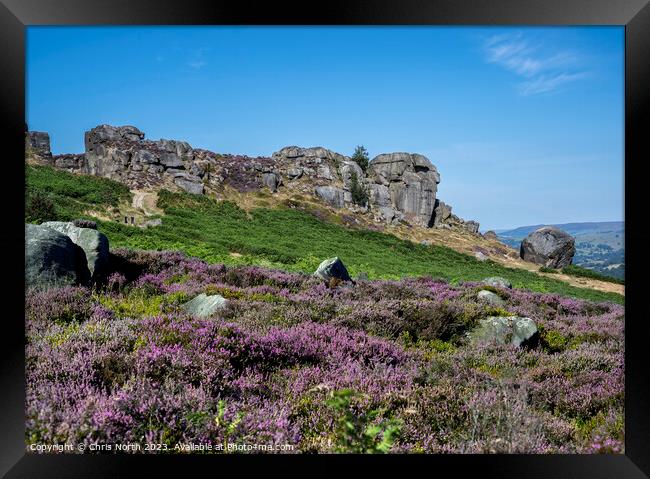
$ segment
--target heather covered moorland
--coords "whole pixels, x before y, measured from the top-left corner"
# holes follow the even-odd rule
[[[85,444],[133,442],[162,444],[156,452],[177,452],[177,443],[219,444],[226,451],[235,444],[293,445],[273,452],[580,453],[623,453],[624,356],[623,352],[624,308],[620,305],[515,289],[490,288],[505,302],[498,308],[477,300],[478,282],[451,283],[426,276],[396,280],[359,280],[355,286],[328,286],[313,276],[251,266],[214,265],[178,252],[150,252],[114,249],[110,280],[102,287],[70,287],[28,291],[26,303],[27,444]],[[537,323],[540,339],[527,347],[470,342],[467,334],[483,316],[526,315]],[[227,307],[204,319],[190,315],[180,306],[199,293],[220,294],[228,300]]]
[[[624,235],[609,229],[610,243],[592,229],[587,237],[551,225],[601,224],[623,219],[623,109],[625,33],[623,27],[516,28],[273,27],[32,27],[26,29],[25,194],[25,442],[29,453],[429,453],[625,454],[624,395],[625,280],[603,276],[621,269],[623,260],[612,256]]]

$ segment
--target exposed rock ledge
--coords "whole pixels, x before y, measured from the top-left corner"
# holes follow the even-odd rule
[[[163,139],[155,141],[145,140],[145,133],[133,126],[100,125],[85,133],[85,153],[79,154],[51,155],[48,134],[41,132],[26,132],[27,154],[34,160],[70,171],[110,178],[126,184],[131,188],[166,187],[177,188],[196,194],[217,193],[228,187],[241,191],[254,191],[265,187],[274,193],[280,189],[312,195],[335,208],[348,208],[369,213],[378,221],[390,224],[406,223],[423,227],[460,229],[478,235],[479,223],[472,221],[466,221],[451,213],[451,207],[436,197],[440,176],[435,166],[424,155],[401,152],[380,154],[369,162],[367,174],[349,157],[321,147],[304,148],[296,146],[285,147],[268,157],[251,157],[240,155],[223,155],[201,149],[192,148],[188,142]],[[367,205],[354,205],[352,192],[355,176],[357,184],[368,194]]]

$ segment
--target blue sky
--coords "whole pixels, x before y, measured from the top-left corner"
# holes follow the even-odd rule
[[[404,151],[425,154],[442,174],[437,197],[452,205],[455,214],[481,222],[481,230],[544,223],[623,220],[624,124],[624,31],[622,27],[482,27],[27,27],[27,120],[30,130],[50,132],[53,153],[83,152],[83,132],[99,124],[136,125],[150,138],[184,139],[194,146],[222,153],[268,155],[287,145],[322,146],[350,156],[356,145],[365,145],[371,157],[384,152]]]

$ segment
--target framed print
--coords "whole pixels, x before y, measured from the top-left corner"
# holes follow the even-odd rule
[[[5,162],[5,299],[12,307],[4,322],[1,470],[8,477],[74,477],[127,475],[135,464],[185,471],[190,463],[220,469],[321,460],[338,468],[357,462],[368,468],[407,464],[500,476],[565,477],[647,477],[650,470],[647,356],[645,347],[642,194],[647,147],[650,8],[645,1],[538,1],[337,2],[309,11],[279,5],[187,2],[3,1],[0,17],[3,44],[2,109]]]

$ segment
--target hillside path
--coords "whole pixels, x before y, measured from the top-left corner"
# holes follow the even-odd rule
[[[161,209],[157,208],[157,201],[158,197],[157,192],[138,190],[132,190],[133,198],[132,203],[132,207],[142,211],[145,216],[149,216],[158,215],[163,213]]]

